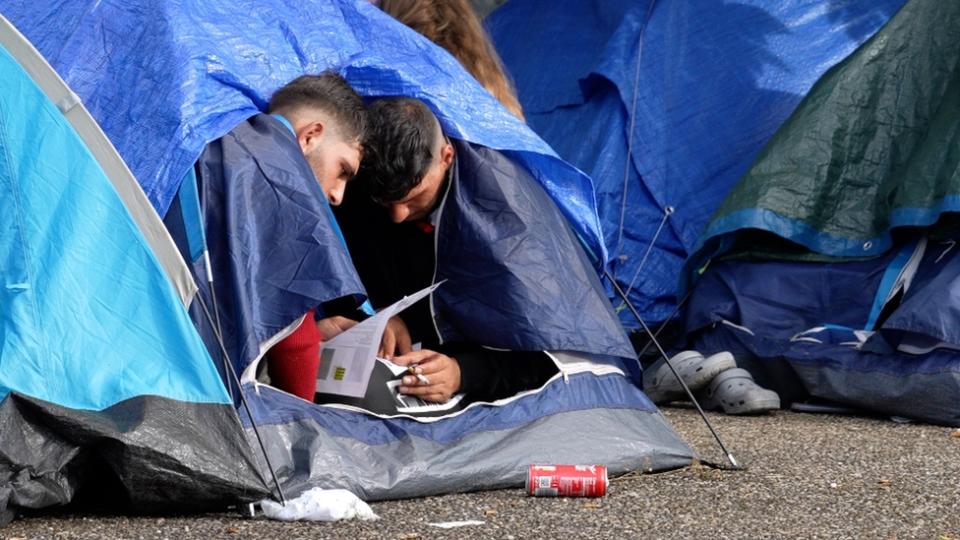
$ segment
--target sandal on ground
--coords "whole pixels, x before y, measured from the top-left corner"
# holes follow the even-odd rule
[[[757,385],[750,373],[746,369],[736,368],[721,372],[697,398],[704,409],[711,410],[722,409],[724,413],[734,415],[759,414],[780,408],[780,399],[777,393],[771,390],[765,389]]]
[[[705,358],[702,354],[696,351],[684,351],[677,354],[670,359],[670,363],[675,369],[689,389],[693,392],[703,389],[719,374],[736,367],[734,357],[728,352],[721,352]],[[653,402],[659,404],[688,399],[685,391],[664,359],[661,359],[644,371],[643,380],[644,391]]]

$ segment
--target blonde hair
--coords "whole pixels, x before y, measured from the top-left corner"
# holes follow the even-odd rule
[[[450,52],[479,83],[483,86],[511,112],[523,121],[524,116],[514,89],[505,74],[500,60],[481,24],[480,19],[467,0],[380,0],[379,5],[382,10]]]

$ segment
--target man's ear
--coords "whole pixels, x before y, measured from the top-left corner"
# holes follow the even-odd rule
[[[324,133],[325,127],[322,121],[317,120],[303,124],[296,129],[297,138],[302,150],[305,154],[310,152],[315,149]]]
[[[455,153],[453,146],[449,142],[445,140],[441,149],[440,159],[445,170],[450,167],[453,161]]]

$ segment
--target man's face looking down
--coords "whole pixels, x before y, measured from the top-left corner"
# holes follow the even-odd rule
[[[362,147],[359,141],[349,141],[344,138],[331,118],[325,115],[318,119],[301,120],[293,125],[300,146],[309,165],[313,171],[327,199],[332,206],[337,206],[342,202],[347,182],[354,177],[358,169],[362,155]]]
[[[441,195],[447,173],[452,164],[454,156],[454,151],[452,146],[438,129],[438,140],[433,153],[435,157],[419,184],[413,188],[401,199],[384,205],[388,210],[391,220],[395,223],[400,223],[406,221],[414,221],[426,218],[436,206]]]

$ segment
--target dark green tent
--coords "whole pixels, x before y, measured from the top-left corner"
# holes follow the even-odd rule
[[[768,258],[796,257],[798,253],[832,257],[877,257],[891,248],[897,228],[930,226],[941,221],[944,215],[960,210],[960,1],[915,0],[907,4],[887,25],[850,57],[830,70],[813,88],[718,209],[686,266],[688,278],[710,258],[727,252],[761,254]]]
[[[718,210],[685,269],[688,286],[696,279],[686,314],[686,327],[697,351],[729,350],[763,384],[780,392],[782,403],[821,399],[879,413],[950,425],[960,425],[960,262],[958,218],[960,207],[960,1],[911,0],[873,38],[822,77],[761,153]]]

